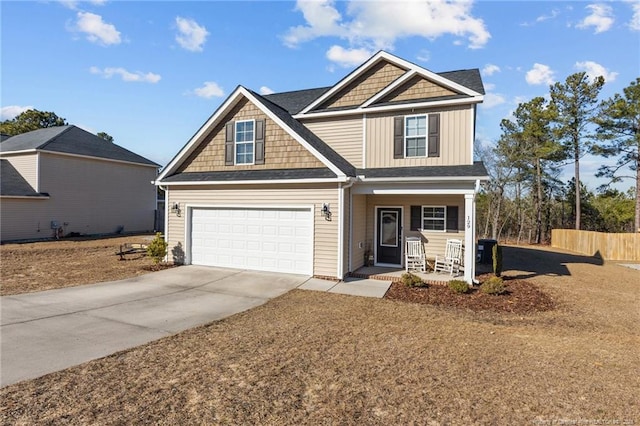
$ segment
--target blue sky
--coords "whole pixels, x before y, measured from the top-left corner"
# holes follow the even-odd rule
[[[105,131],[115,137],[115,142],[164,166],[239,84],[262,93],[278,92],[332,85],[381,48],[435,72],[472,68],[481,68],[487,94],[478,114],[477,139],[490,144],[500,136],[499,124],[521,101],[548,94],[548,85],[578,71],[606,77],[601,99],[617,94],[640,74],[640,1],[594,2],[522,1],[408,2],[374,1],[345,2],[323,1],[305,2],[131,1],[1,1],[1,93],[2,119],[9,119],[29,107],[54,112],[72,123],[93,132]],[[591,177],[603,159],[586,157],[581,163],[581,173],[591,190],[602,182]]]

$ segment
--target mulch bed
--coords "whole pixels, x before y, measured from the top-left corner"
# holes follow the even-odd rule
[[[455,294],[447,285],[429,285],[425,287],[409,287],[399,282],[393,282],[384,298],[407,302],[465,309],[477,312],[486,311],[505,313],[526,314],[547,311],[554,309],[555,305],[551,297],[532,284],[523,280],[513,279],[505,275],[504,282],[507,292],[501,295],[489,295],[484,293],[477,287],[473,287],[468,294]],[[481,283],[490,278],[493,274],[485,274],[478,277]]]

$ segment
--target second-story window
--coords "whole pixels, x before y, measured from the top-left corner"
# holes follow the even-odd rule
[[[235,164],[254,164],[254,144],[255,140],[254,125],[254,120],[250,120],[246,121],[237,121],[235,124]]]
[[[423,157],[427,155],[426,149],[427,145],[427,115],[419,115],[415,116],[405,116],[405,157]]]

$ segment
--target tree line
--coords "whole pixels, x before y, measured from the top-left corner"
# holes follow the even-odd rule
[[[10,136],[26,133],[34,130],[51,127],[64,126],[69,125],[66,119],[58,116],[56,113],[48,111],[40,111],[36,109],[30,109],[21,113],[14,118],[0,122],[0,133]],[[113,137],[105,132],[99,132],[95,135],[108,142],[113,142]]]
[[[504,119],[500,122],[501,135],[494,146],[476,146],[475,156],[485,162],[490,178],[477,198],[478,236],[505,239],[517,242],[541,243],[549,242],[552,228],[570,228],[608,232],[640,232],[640,77],[609,99],[599,101],[599,94],[604,82],[603,76],[591,80],[584,71],[570,75],[564,82],[557,82],[549,87],[549,95],[520,103],[510,118]],[[607,183],[591,192],[580,179],[580,160],[587,154],[617,158],[615,165],[601,165],[595,176],[607,178]],[[574,164],[574,176],[568,183],[560,180],[560,169],[569,164]],[[611,185],[625,179],[632,179],[634,183],[627,193],[612,189]]]

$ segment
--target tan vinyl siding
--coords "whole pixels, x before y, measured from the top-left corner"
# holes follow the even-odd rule
[[[245,98],[236,105],[205,138],[202,142],[181,165],[178,172],[198,172],[267,169],[312,168],[324,167],[323,163],[280,127],[257,107]],[[265,138],[265,163],[261,165],[241,165],[225,166],[225,124],[231,120],[238,121],[251,119],[266,119]]]
[[[413,111],[368,115],[366,121],[366,168],[416,166],[457,165],[468,165],[473,164],[471,149],[473,142],[473,136],[471,126],[473,118],[473,106],[457,106],[435,109],[417,109]],[[393,159],[393,153],[394,149],[393,144],[394,116],[421,114],[423,113],[440,113],[440,157],[431,157]]]
[[[179,244],[186,252],[185,227],[187,217],[186,206],[268,206],[272,207],[301,206],[314,206],[314,275],[318,275],[335,277],[337,273],[338,247],[338,226],[341,215],[339,210],[337,185],[292,185],[288,186],[280,185],[227,185],[229,186],[183,187],[170,187],[168,194],[168,206],[178,202],[183,210],[181,217],[169,212],[167,233],[170,251]],[[332,214],[333,220],[327,221],[321,213],[323,203],[329,203]]]
[[[373,96],[399,77],[404,74],[406,70],[387,62],[382,61],[373,66],[335,95],[321,105],[318,109],[356,106],[360,105]]]
[[[375,207],[394,206],[398,206],[403,207],[403,242],[407,236],[421,236],[424,243],[427,258],[432,259],[438,254],[443,254],[447,239],[455,238],[464,241],[464,195],[431,195],[427,196],[419,195],[390,195],[386,196],[380,195],[373,196],[367,195],[366,219],[367,225],[366,233],[366,238],[375,244],[374,238],[375,214]],[[410,207],[413,205],[426,206],[458,206],[458,232],[414,231],[410,231]]]
[[[351,260],[352,258],[351,273],[364,265],[364,255],[366,250],[372,250],[372,237],[367,240],[367,226],[368,228],[366,211],[367,207],[367,195],[353,195],[351,205],[353,218],[352,219],[352,236],[351,247],[352,253]],[[361,244],[363,248],[359,248]]]
[[[156,204],[156,188],[151,183],[157,176],[156,168],[152,167],[53,154],[42,152],[40,156],[40,191],[49,193],[50,198],[45,200],[30,200],[2,199],[2,240],[46,238],[53,236],[51,221],[56,221],[63,229],[65,234],[72,232],[84,234],[114,233],[121,225],[125,232],[141,232],[153,230]]]
[[[434,83],[420,76],[415,76],[388,95],[381,99],[380,103],[388,102],[414,100],[421,99],[425,99],[445,96],[456,95],[457,93]]]
[[[305,121],[304,125],[308,128],[344,158],[356,167],[362,167],[363,125],[363,120],[361,116],[356,118],[345,118]]]
[[[27,153],[29,154],[9,155],[0,157],[0,158],[8,160],[13,166],[25,179],[33,188],[34,190],[39,191],[38,186],[38,166],[37,153]]]

